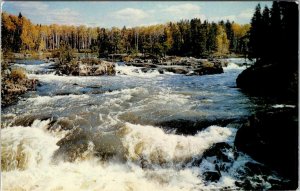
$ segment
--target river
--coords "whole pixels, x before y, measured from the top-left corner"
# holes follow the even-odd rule
[[[255,162],[248,156],[242,153],[237,154],[233,147],[234,138],[241,121],[253,113],[257,106],[236,87],[235,80],[239,73],[246,67],[237,65],[244,61],[240,59],[230,59],[229,65],[225,67],[223,74],[199,76],[187,76],[169,73],[161,74],[157,71],[142,73],[139,68],[126,66],[121,63],[117,64],[117,76],[80,77],[55,75],[50,63],[46,63],[36,60],[21,60],[15,65],[26,69],[29,78],[35,78],[39,80],[40,84],[35,92],[29,92],[22,96],[19,102],[2,110],[2,126],[6,127],[1,129],[2,163],[2,190],[105,190],[109,191],[136,190],[177,190],[238,189],[237,183],[245,173],[246,162]],[[217,143],[223,142],[228,146],[220,150],[228,160],[221,164],[226,167],[215,170],[218,163],[218,157],[207,155],[208,151]],[[216,171],[222,176],[214,182],[206,179],[207,173]],[[263,187],[267,189],[271,186],[267,178],[261,178]]]

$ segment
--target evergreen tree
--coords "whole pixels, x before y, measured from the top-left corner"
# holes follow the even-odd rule
[[[291,71],[297,71],[298,69],[298,54],[299,46],[298,48],[299,38],[299,24],[298,26],[299,21],[299,17],[298,4],[295,2],[280,2],[279,6],[280,5],[282,13],[282,19],[281,23],[282,31],[282,42],[281,46],[283,47],[281,51],[281,60],[284,60],[285,65],[287,66],[283,67]]]
[[[206,56],[207,52],[206,46],[208,34],[208,25],[207,21],[203,21],[205,22],[200,26],[199,37],[199,56],[204,57],[202,56]]]
[[[266,5],[265,7],[262,14],[262,20],[261,25],[262,29],[261,30],[262,36],[261,38],[262,42],[261,44],[263,52],[262,53],[262,58],[270,59],[273,56],[271,46],[270,48],[271,43],[270,32],[271,34],[270,23],[270,12],[268,7]]]
[[[234,34],[232,28],[232,24],[228,19],[225,24],[225,26],[226,34],[230,44],[229,45],[229,49],[231,53],[234,49]]]
[[[250,36],[249,47],[249,54],[250,58],[256,58],[257,60],[261,58],[262,54],[262,49],[261,45],[262,43],[261,32],[262,30],[261,25],[262,21],[261,8],[260,4],[258,4],[255,9],[255,12],[251,20]]]
[[[276,1],[274,1],[272,5],[271,12],[271,16],[270,21],[271,19],[270,28],[271,32],[270,36],[271,40],[270,45],[270,49],[273,55],[274,60],[278,60],[280,56],[283,42],[282,33],[281,17],[281,13],[279,5],[280,4]]]
[[[201,40],[202,36],[200,36],[201,32],[201,20],[196,18],[194,19],[192,19],[190,23],[191,27],[191,43],[192,55],[196,56],[196,57],[200,56],[202,52],[201,48],[202,44]]]
[[[217,50],[217,45],[216,41],[217,33],[217,24],[213,22],[210,27],[209,30],[207,44],[207,50],[209,53],[210,54],[211,54]]]

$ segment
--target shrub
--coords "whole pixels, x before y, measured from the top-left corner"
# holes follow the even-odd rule
[[[72,54],[74,54],[72,49],[69,44],[65,43],[66,42],[62,42],[60,43],[60,47],[59,49],[52,52],[52,57],[54,58],[58,58],[60,62],[60,63],[64,63],[69,62],[71,61],[74,55]]]
[[[20,79],[24,79],[27,78],[26,74],[24,70],[25,69],[19,68],[15,68],[11,70],[11,76],[10,76],[11,78],[16,80]]]

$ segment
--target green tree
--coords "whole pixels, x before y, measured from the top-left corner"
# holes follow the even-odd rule
[[[225,24],[225,26],[226,34],[230,44],[229,43],[229,48],[230,52],[234,51],[234,35],[232,27],[232,24],[228,19]]]
[[[262,30],[261,26],[262,20],[261,9],[260,4],[258,4],[255,9],[255,12],[251,20],[250,36],[249,46],[249,52],[250,58],[256,58],[257,60],[261,58],[262,54],[262,48],[261,46],[262,42],[261,33],[262,35]]]
[[[215,53],[213,52],[217,51],[217,44],[216,40],[218,27],[217,28],[217,24],[213,22],[210,27],[209,30],[207,44],[207,50],[209,53],[210,54]]]

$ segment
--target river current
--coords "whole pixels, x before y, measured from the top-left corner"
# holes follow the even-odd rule
[[[237,154],[233,147],[235,135],[240,125],[239,121],[248,117],[255,109],[256,105],[236,87],[235,81],[238,75],[246,67],[237,65],[245,61],[241,59],[229,59],[230,63],[224,70],[223,74],[199,76],[187,76],[170,73],[161,74],[155,70],[144,73],[138,68],[124,65],[119,62],[116,67],[117,76],[76,77],[72,76],[57,76],[51,68],[53,63],[46,63],[36,60],[20,60],[15,66],[26,68],[29,78],[35,78],[39,80],[40,84],[35,92],[29,92],[22,96],[19,102],[2,110],[1,150],[2,184],[2,190],[100,190],[104,191],[141,190],[177,190],[238,189],[236,182],[245,174],[245,163],[254,161],[248,156],[242,153]],[[216,169],[219,158],[207,154],[209,150],[218,143],[226,143],[227,147],[222,149],[222,153],[229,159],[221,164],[226,167]],[[220,179],[213,181],[205,179],[206,173],[216,171],[221,175]],[[271,184],[264,177],[261,184],[267,189]]]

